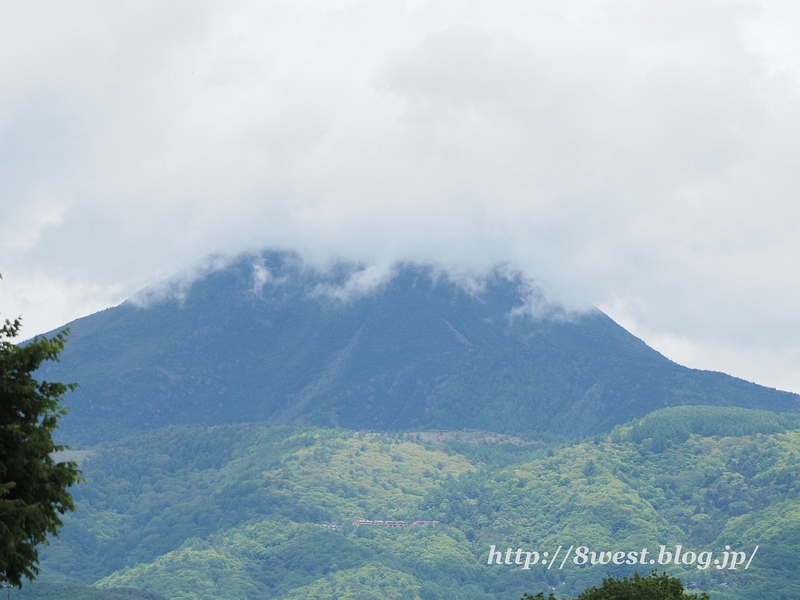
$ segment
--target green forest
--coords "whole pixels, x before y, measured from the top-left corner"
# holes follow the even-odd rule
[[[524,593],[574,597],[609,576],[620,577],[657,570],[681,579],[689,592],[708,592],[713,600],[760,597],[765,600],[800,598],[800,582],[796,576],[800,528],[800,416],[732,408],[681,407],[661,410],[602,435],[577,441],[539,433],[516,437],[472,431],[387,434],[283,425],[174,426],[77,453],[86,482],[73,488],[77,512],[66,515],[62,535],[43,550],[40,580],[12,593],[16,598],[325,599],[519,599]],[[440,522],[401,528],[352,524],[357,519]]]

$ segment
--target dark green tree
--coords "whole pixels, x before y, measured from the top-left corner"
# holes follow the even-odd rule
[[[624,576],[621,580],[610,577],[604,579],[601,587],[593,587],[586,590],[578,596],[575,600],[711,600],[707,593],[702,593],[701,595],[685,593],[682,582],[677,578],[670,577],[665,573],[658,575],[655,571],[648,576],[642,578],[638,573],[634,573],[633,579]],[[544,600],[544,595],[540,593],[535,596],[525,594],[521,600]],[[554,600],[552,593],[549,600]]]
[[[21,587],[22,576],[33,579],[38,572],[38,546],[47,543],[47,535],[56,536],[62,524],[60,516],[74,508],[72,497],[67,488],[80,480],[77,462],[54,462],[52,453],[66,448],[54,443],[52,435],[59,418],[67,412],[60,403],[65,393],[76,388],[75,384],[39,382],[32,376],[43,361],[58,360],[59,352],[64,348],[68,329],[51,338],[39,337],[20,347],[10,341],[19,335],[20,319],[6,320],[0,330],[0,581]]]

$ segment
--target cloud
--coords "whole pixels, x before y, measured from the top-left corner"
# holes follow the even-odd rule
[[[0,7],[0,224],[0,308],[23,313],[38,332],[108,302],[115,303],[214,251],[226,254],[268,246],[294,249],[314,264],[340,258],[373,267],[376,276],[397,260],[435,262],[450,272],[483,273],[499,262],[527,274],[568,305],[597,304],[652,342],[685,339],[698,363],[730,370],[748,362],[717,351],[723,345],[742,357],[797,352],[800,339],[798,193],[800,71],[797,8],[790,2],[672,1],[403,2],[399,1],[145,2],[122,6],[92,0],[6,4]],[[754,367],[747,377],[786,382],[789,371]]]
[[[362,268],[357,268],[347,276],[344,282],[338,285],[334,283],[321,283],[315,286],[311,293],[311,297],[327,297],[344,303],[351,302],[360,298],[377,292],[382,287],[391,281],[396,272],[395,266],[368,265]]]
[[[168,278],[150,285],[131,295],[128,301],[138,308],[145,308],[160,303],[173,300],[183,304],[194,283],[205,278],[212,273],[224,270],[234,260],[233,256],[215,253],[202,258]],[[258,264],[254,264],[254,278],[256,286],[262,286],[269,280],[269,272]]]

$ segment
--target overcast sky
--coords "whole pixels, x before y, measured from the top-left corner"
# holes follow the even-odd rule
[[[800,392],[800,8],[797,2],[496,0],[483,2],[423,0],[151,1],[0,1],[0,274],[0,311],[5,318],[23,314],[25,338],[113,304],[210,253],[266,246],[296,250],[315,262],[337,257],[383,266],[400,259],[436,262],[450,268],[480,271],[500,262],[521,270],[565,303],[593,303],[667,356],[688,366],[720,370],[767,385]]]

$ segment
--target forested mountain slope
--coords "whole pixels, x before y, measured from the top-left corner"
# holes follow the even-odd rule
[[[164,597],[154,593],[130,588],[122,589],[108,588],[102,589],[74,584],[54,583],[36,581],[30,583],[26,583],[22,589],[9,592],[8,596],[16,600],[168,600]]]
[[[778,600],[800,597],[795,557],[800,549],[800,416],[735,409],[688,407],[663,410],[584,442],[569,442],[544,433],[521,438],[474,432],[383,434],[282,425],[243,424],[212,427],[176,426],[89,451],[82,464],[87,481],[75,490],[77,513],[67,515],[62,536],[43,552],[43,579],[117,588],[142,588],[174,600],[284,598],[518,599],[524,592],[555,588],[559,596],[574,595],[611,573],[618,576],[664,570],[695,588],[710,590],[715,600],[751,599]],[[352,525],[354,519],[435,520],[442,523],[398,528]],[[674,554],[678,545],[691,564],[659,563],[660,547]],[[634,565],[612,563],[612,553],[633,551],[645,562]],[[517,549],[539,553],[527,570],[516,554]],[[491,545],[499,549],[503,564],[487,564]],[[591,565],[589,552],[602,552],[601,564]],[[655,564],[641,556],[644,547]]]
[[[521,280],[496,274],[471,291],[423,266],[399,265],[392,279],[368,293],[355,294],[368,272],[342,264],[323,274],[308,269],[291,253],[248,254],[189,283],[182,279],[142,293],[145,303],[132,301],[70,323],[73,332],[61,363],[47,366],[39,375],[51,379],[79,382],[81,388],[66,400],[72,411],[62,422],[59,434],[67,443],[95,443],[178,423],[217,424],[250,421],[290,422],[386,431],[473,428],[503,432],[544,431],[573,436],[607,432],[616,425],[666,406],[702,404],[798,412],[800,397],[749,383],[720,373],[687,369],[667,359],[596,310],[574,315],[547,304]]]

